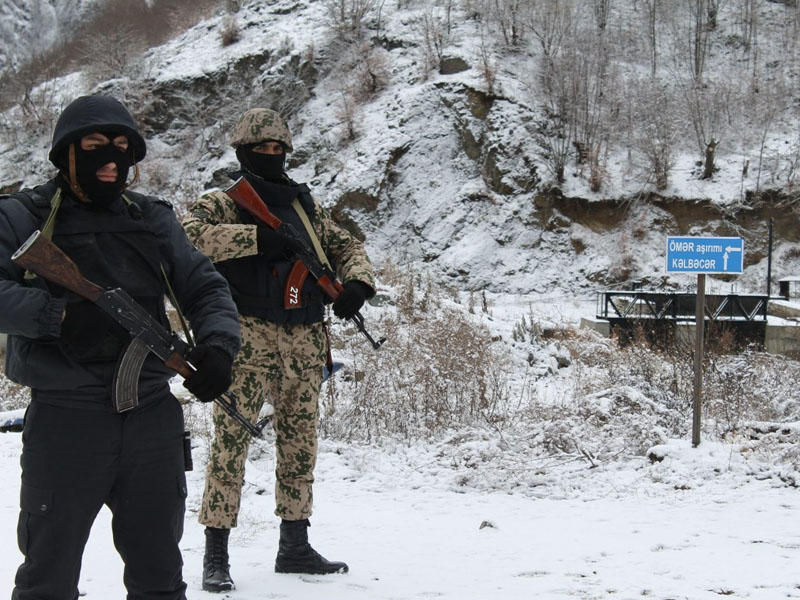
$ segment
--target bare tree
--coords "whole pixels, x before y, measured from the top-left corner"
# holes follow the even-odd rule
[[[481,41],[479,49],[479,55],[482,74],[487,87],[488,94],[493,95],[496,90],[496,65],[492,57],[492,53],[488,43],[486,34],[483,30],[481,33]]]
[[[421,41],[420,48],[422,52],[423,79],[427,78],[431,70],[438,68],[441,63],[445,49],[450,43],[450,31],[449,10],[444,17],[433,7],[427,7],[418,25],[418,30]]]
[[[357,128],[358,104],[349,91],[342,91],[339,101],[335,107],[334,114],[339,120],[345,135],[345,139],[352,141],[358,137],[359,133]]]
[[[375,7],[376,0],[326,0],[326,8],[330,23],[332,27],[340,37],[345,38],[352,36],[360,38],[364,21],[369,12]]]
[[[661,0],[644,0],[645,9],[644,14],[647,34],[650,47],[651,69],[651,76],[655,78],[657,71],[658,50],[657,35],[658,31],[657,26],[659,9],[661,5]]]
[[[790,150],[785,157],[787,161],[787,169],[786,180],[787,184],[790,188],[794,188],[796,184],[796,180],[800,171],[800,134],[798,134]]]
[[[482,0],[461,0],[460,3],[464,15],[467,20],[478,20],[482,18],[483,12]]]
[[[528,26],[539,44],[546,59],[554,58],[559,52],[565,39],[571,35],[574,25],[575,5],[573,0],[542,0],[534,3],[528,16]]]
[[[598,30],[602,32],[606,29],[611,8],[611,0],[592,0],[593,13]]]
[[[797,72],[799,59],[798,54],[800,43],[800,2],[796,2],[794,7],[787,6],[785,10],[785,20],[783,28],[782,26],[783,36],[782,44],[783,50],[783,56],[787,59],[786,69]]]
[[[532,93],[536,101],[541,103],[545,118],[536,125],[535,138],[542,150],[541,154],[549,170],[558,184],[564,184],[566,166],[573,151],[573,145],[576,138],[576,127],[574,93],[575,79],[571,76],[575,71],[568,67],[569,59],[559,55],[550,57],[540,65],[539,86],[531,86],[538,91]]]
[[[558,111],[568,102],[567,96],[559,96],[548,99],[553,104],[544,106],[545,120],[537,124],[537,128],[534,136],[542,150],[541,154],[547,167],[559,185],[566,181],[565,176],[565,169],[572,150],[572,142],[574,138],[574,127],[569,121],[565,119],[563,113]]]
[[[704,169],[701,178],[706,179],[711,177],[715,169],[714,163],[717,146],[733,123],[733,112],[732,108],[735,101],[735,90],[725,82],[710,81],[701,85],[693,79],[679,84],[686,105],[689,118],[697,146],[704,163]]]
[[[755,0],[743,0],[742,11],[742,35],[744,42],[744,48],[748,55],[748,59],[752,68],[751,84],[751,88],[757,92],[760,86],[759,79],[760,75],[759,66],[759,16],[758,7]]]
[[[616,73],[612,68],[612,62],[609,49],[602,34],[594,31],[589,31],[570,40],[564,50],[559,65],[564,71],[560,76],[567,79],[571,90],[572,106],[568,116],[574,124],[575,137],[573,144],[576,150],[576,163],[590,172],[588,178],[593,191],[599,191],[602,181],[601,162],[608,146],[611,126],[616,119],[618,108],[614,91],[616,87]]]
[[[352,85],[353,97],[362,102],[369,99],[386,86],[389,80],[391,71],[390,66],[390,59],[387,51],[379,46],[373,46],[368,42],[363,42],[355,48],[356,56],[355,66],[352,72],[353,81]]]
[[[56,100],[56,86],[51,78],[40,83],[30,80],[23,85],[21,98],[19,102],[25,121],[23,125],[28,131],[41,133],[50,130],[56,119],[59,109]]]
[[[702,82],[709,39],[709,33],[705,24],[706,15],[705,10],[705,0],[681,0],[681,6],[686,7],[686,11],[673,11],[667,10],[659,11],[660,15],[668,17],[665,21],[668,28],[669,34],[666,41],[670,46],[671,51],[664,54],[672,57],[675,62],[674,66],[677,71],[686,71],[695,81]],[[664,8],[670,7],[669,3],[665,4]]]
[[[781,115],[785,114],[792,96],[789,92],[789,88],[784,80],[780,79],[774,82],[769,86],[764,86],[763,90],[751,93],[747,100],[747,105],[752,108],[748,113],[757,129],[759,136],[759,149],[758,166],[756,182],[756,192],[760,191],[760,186],[767,141],[770,133]]]
[[[525,29],[525,12],[528,7],[528,2],[525,0],[491,0],[490,12],[493,19],[498,25],[505,45],[510,48],[518,48],[524,39]]]
[[[741,36],[745,51],[749,51],[752,46],[755,42],[757,38],[758,24],[758,12],[756,0],[739,0],[740,4],[739,18],[741,26]]]
[[[118,26],[108,31],[105,35],[86,38],[81,49],[81,55],[87,71],[98,80],[122,76],[126,72],[134,56],[141,51],[141,46],[137,43],[136,34],[133,28],[124,24],[119,24]]]
[[[667,85],[649,80],[632,83],[631,93],[636,97],[633,104],[634,114],[633,122],[641,124],[636,131],[636,144],[648,162],[651,180],[655,183],[656,190],[665,190],[669,182],[669,175],[675,160],[675,150],[679,136],[672,92]]]
[[[707,23],[710,30],[715,30],[717,26],[717,18],[721,10],[724,6],[727,0],[706,0]]]
[[[539,130],[552,132],[556,139],[540,142],[545,149],[549,166],[559,182],[563,182],[563,175],[568,156],[575,151],[576,164],[589,170],[589,181],[593,190],[598,191],[602,183],[601,163],[609,143],[610,125],[614,120],[613,113],[618,110],[612,91],[615,79],[610,68],[610,58],[609,53],[600,36],[592,33],[571,39],[558,56],[546,61],[541,65],[540,83],[544,99],[544,109],[548,120]]]
[[[688,0],[689,10],[692,20],[692,73],[695,80],[700,81],[702,78],[708,46],[708,29],[706,25],[706,2],[709,0]]]

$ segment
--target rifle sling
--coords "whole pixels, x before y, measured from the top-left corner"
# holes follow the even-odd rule
[[[287,279],[284,291],[284,309],[290,309],[302,307],[302,287],[309,272],[306,266],[301,261],[297,261],[294,265]],[[326,268],[332,271],[330,264],[323,250],[320,242],[306,213],[297,197],[292,200],[292,206],[299,217],[311,241],[318,259]]]
[[[60,207],[62,191],[59,186],[50,200],[50,211],[41,228],[41,235],[48,239],[52,239],[52,235],[55,224],[56,216]],[[24,280],[30,280],[38,276],[30,271],[26,270],[24,274]]]
[[[300,203],[297,197],[292,201],[292,205],[308,233],[318,258],[329,271],[334,272],[322,248],[321,244],[305,211]],[[326,366],[330,374],[333,375],[333,362],[332,358],[330,338],[327,324],[323,322],[323,330],[325,334],[327,348],[326,359]],[[287,284],[287,292],[284,296],[288,298],[288,281]]]
[[[325,267],[331,271],[333,270],[322,248],[321,244],[305,211],[300,203],[299,199],[296,196],[292,202],[292,206],[297,213],[306,230],[309,235],[311,241],[318,258]]]

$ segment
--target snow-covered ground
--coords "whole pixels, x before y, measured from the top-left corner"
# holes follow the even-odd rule
[[[646,459],[603,467],[564,470],[564,479],[586,478],[584,489],[565,494],[482,492],[458,486],[451,471],[434,467],[439,461],[422,446],[399,449],[323,445],[317,473],[316,508],[310,531],[312,543],[329,558],[347,561],[352,569],[347,575],[323,576],[278,575],[272,572],[278,534],[273,510],[271,445],[267,440],[263,457],[249,462],[241,520],[231,539],[231,564],[237,590],[220,596],[200,591],[204,531],[195,519],[202,491],[205,452],[201,443],[195,452],[195,471],[189,473],[189,498],[183,547],[188,598],[277,599],[397,600],[425,598],[526,600],[531,599],[709,599],[726,596],[764,600],[800,597],[800,530],[797,525],[798,489],[744,475],[735,451],[711,442],[692,450],[687,442],[674,442],[664,449],[667,459],[651,465]],[[0,555],[0,586],[9,591],[21,556],[14,545],[18,505],[20,435],[0,434],[0,460],[6,467],[0,474],[0,533],[6,541]],[[90,599],[123,598],[122,566],[111,541],[109,511],[101,510],[85,553],[80,589]]]
[[[240,525],[230,539],[235,592],[224,596],[243,600],[271,598],[398,599],[701,599],[723,596],[758,599],[800,597],[800,529],[796,515],[800,469],[793,463],[800,434],[800,399],[786,383],[779,393],[761,365],[736,398],[765,397],[776,407],[771,418],[789,433],[754,442],[741,435],[722,443],[713,422],[696,450],[668,424],[687,415],[664,403],[661,373],[648,371],[649,380],[614,380],[600,364],[610,350],[589,339],[572,344],[601,354],[597,361],[547,368],[564,354],[563,340],[515,341],[513,330],[524,316],[549,329],[569,328],[595,313],[596,275],[634,261],[631,277],[663,275],[665,236],[685,225],[658,205],[631,202],[619,227],[552,216],[536,204],[536,177],[549,177],[526,125],[540,114],[540,101],[525,87],[519,73],[534,72],[533,54],[497,55],[499,95],[487,95],[480,69],[478,21],[457,19],[448,54],[465,58],[472,68],[458,74],[420,73],[420,2],[384,12],[385,48],[374,49],[389,62],[385,88],[356,107],[356,140],[347,140],[341,101],[363,56],[331,39],[321,1],[242,2],[239,42],[223,48],[216,39],[226,19],[219,13],[144,55],[131,72],[97,86],[77,72],[42,85],[57,109],[79,94],[96,91],[122,95],[152,121],[175,119],[167,131],[149,134],[142,189],[181,204],[211,183],[212,175],[235,163],[225,135],[239,108],[273,102],[270,88],[304,66],[319,68],[309,97],[291,118],[297,159],[289,174],[310,184],[318,199],[330,208],[355,191],[376,207],[349,211],[367,235],[367,247],[376,264],[393,263],[409,278],[430,276],[437,287],[458,289],[463,313],[470,289],[489,309],[478,316],[510,364],[509,388],[521,398],[506,430],[474,427],[435,439],[347,443],[325,439],[320,450],[311,541],[325,556],[350,563],[350,574],[330,577],[277,576],[273,570],[279,527],[273,513],[273,453],[270,441],[255,444],[250,456]],[[759,144],[724,140],[719,149],[718,171],[711,180],[697,180],[696,149],[681,143],[665,196],[692,201],[706,198],[730,211],[757,182]],[[20,107],[0,115],[8,125],[0,142],[0,184],[39,184],[51,167],[45,160],[51,128],[42,126],[36,135],[19,129]],[[0,585],[10,591],[20,556],[15,544],[19,486],[20,434],[0,434],[0,558]],[[123,598],[122,566],[111,541],[109,513],[102,510],[87,548],[80,588],[91,599]],[[197,435],[183,545],[190,599],[220,597],[200,591],[203,533],[197,522],[208,439]],[[597,194],[570,168],[563,195],[596,201],[637,196],[648,189],[637,166],[618,147],[605,164],[606,188]],[[767,258],[755,248],[755,260],[735,282],[709,280],[708,293],[763,290]],[[796,143],[796,119],[785,132],[776,126],[764,140],[765,168],[785,160]],[[795,236],[776,240],[774,279],[794,272],[800,255]],[[501,195],[484,171],[489,153],[498,150],[501,181],[515,191]],[[630,446],[662,436],[655,463]],[[208,427],[199,404],[186,408],[196,432]],[[147,99],[154,88],[176,106],[148,108]],[[671,283],[691,290],[693,276],[674,275]],[[784,15],[777,3],[761,3],[765,15]],[[780,36],[761,35],[762,56]],[[689,233],[715,232],[716,217]],[[398,361],[391,339],[384,349],[387,363]],[[366,312],[373,334],[382,332],[374,313]],[[761,186],[783,180],[764,171]],[[399,304],[398,283],[385,294]],[[749,158],[753,166],[745,177],[741,166]],[[547,447],[567,440],[569,449]]]

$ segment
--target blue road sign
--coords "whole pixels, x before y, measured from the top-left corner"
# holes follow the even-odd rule
[[[703,237],[667,237],[666,272],[707,273],[725,274],[724,273],[738,274],[742,273],[744,248],[742,238],[730,237],[711,238]]]

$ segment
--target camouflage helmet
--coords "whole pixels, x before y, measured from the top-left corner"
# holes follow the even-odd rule
[[[272,110],[263,108],[255,108],[249,110],[241,117],[232,130],[230,137],[230,145],[234,147],[250,144],[255,144],[269,140],[276,140],[285,145],[287,153],[293,151],[291,134],[285,121],[280,114]]]

